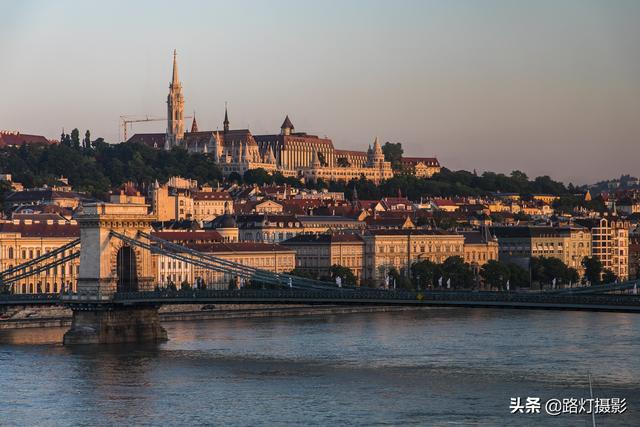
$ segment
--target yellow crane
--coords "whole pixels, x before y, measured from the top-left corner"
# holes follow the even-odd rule
[[[143,117],[139,116],[131,116],[122,115],[120,118],[122,124],[123,136],[123,141],[127,142],[128,137],[127,128],[128,125],[130,130],[133,123],[145,122],[167,121],[167,118],[155,117],[147,115]],[[185,119],[193,118],[193,116],[184,116]]]

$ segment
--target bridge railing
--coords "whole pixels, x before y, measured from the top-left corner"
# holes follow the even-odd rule
[[[187,300],[195,302],[199,300],[235,300],[274,300],[278,299],[308,301],[320,300],[329,301],[360,301],[367,303],[402,302],[408,303],[435,302],[511,303],[570,304],[593,304],[640,305],[640,297],[635,295],[572,295],[538,294],[510,292],[495,292],[435,291],[425,292],[395,291],[368,289],[346,293],[335,290],[308,290],[290,289],[270,290],[244,289],[242,290],[183,290],[173,291],[167,290],[144,292],[118,293],[114,295],[114,301],[118,302],[129,301],[147,301],[154,302]]]
[[[41,302],[45,303],[49,302],[52,303],[56,303],[60,302],[60,294],[56,293],[44,293],[39,294],[0,294],[0,302],[7,302],[16,303],[18,306],[21,302],[28,303]]]

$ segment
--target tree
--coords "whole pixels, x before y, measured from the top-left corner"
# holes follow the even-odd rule
[[[267,184],[272,184],[273,180],[272,176],[263,168],[253,169],[247,170],[244,174],[243,179],[246,184],[256,184],[260,186]]]
[[[494,287],[501,289],[506,288],[506,283],[510,280],[511,274],[510,268],[502,262],[495,260],[490,260],[480,268],[480,275],[483,279],[485,284]]]
[[[514,288],[530,287],[530,276],[528,271],[518,265],[513,263],[506,264],[509,269],[510,275],[510,285]]]
[[[580,278],[578,271],[574,268],[570,266],[567,270],[567,275],[566,279],[569,283],[574,284],[579,282]]]
[[[403,149],[401,143],[395,143],[387,142],[382,146],[382,150],[384,154],[385,160],[391,162],[392,168],[398,170],[402,168],[402,161]]]
[[[90,131],[88,130],[86,130],[85,135],[83,142],[83,148],[91,148],[91,142]]]
[[[433,286],[437,280],[436,275],[439,269],[438,265],[433,262],[429,260],[421,260],[414,263],[411,267],[411,275],[413,282],[418,289],[423,289],[429,286]]]
[[[289,272],[289,274],[294,276],[312,279],[317,279],[316,275],[311,272],[304,270],[300,268],[297,267],[295,268]]]
[[[577,272],[575,269],[571,269],[558,258],[550,257],[533,257],[531,260],[532,279],[541,283],[553,283],[555,278],[556,283],[564,283],[575,282],[577,277]]]
[[[469,264],[464,262],[462,258],[458,256],[452,256],[445,260],[441,267],[444,281],[451,280],[451,285],[455,288],[459,287],[468,288],[472,287],[474,283],[474,274]]]
[[[601,262],[598,258],[594,257],[585,257],[582,262],[582,264],[585,269],[585,277],[592,285],[596,285],[601,283],[601,275],[603,267]]]
[[[605,269],[603,273],[603,275],[602,282],[606,284],[615,282],[618,280],[618,276],[611,270],[609,269]]]
[[[350,268],[337,264],[333,264],[330,269],[331,279],[335,282],[337,277],[340,277],[343,285],[356,286],[357,282],[357,279]]]
[[[80,143],[79,130],[76,128],[74,128],[71,133],[71,144],[73,148],[79,149],[80,147]]]
[[[350,167],[351,165],[346,157],[339,157],[337,160],[337,166],[340,167]]]
[[[234,171],[235,172],[231,172],[227,178],[228,181],[230,182],[234,182],[240,184],[243,182],[243,178],[242,177],[239,173]]]
[[[325,167],[328,166],[325,155],[322,152],[318,151],[317,154],[318,161],[320,162],[321,166]]]

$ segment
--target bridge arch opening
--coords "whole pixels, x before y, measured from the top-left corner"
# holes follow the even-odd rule
[[[117,253],[117,292],[138,292],[137,264],[136,259],[136,255],[132,247],[125,245],[120,248]]]

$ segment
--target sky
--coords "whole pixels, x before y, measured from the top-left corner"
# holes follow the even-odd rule
[[[0,1],[3,23],[0,27],[0,81],[4,84],[0,97],[0,128],[59,138],[62,129],[90,129],[93,137],[101,136],[113,143],[122,138],[120,115],[165,117],[173,48],[177,50],[187,116],[195,112],[200,130],[220,129],[227,101],[232,129],[249,127],[254,134],[276,133],[287,113],[298,131],[330,137],[337,148],[365,150],[377,135],[381,141],[401,142],[407,156],[437,156],[443,166],[453,169],[506,172],[521,170],[531,176],[548,175],[568,183],[586,184],[627,173],[639,176],[640,131],[640,0],[519,0],[259,1]],[[166,122],[134,124],[132,132],[165,132]]]

